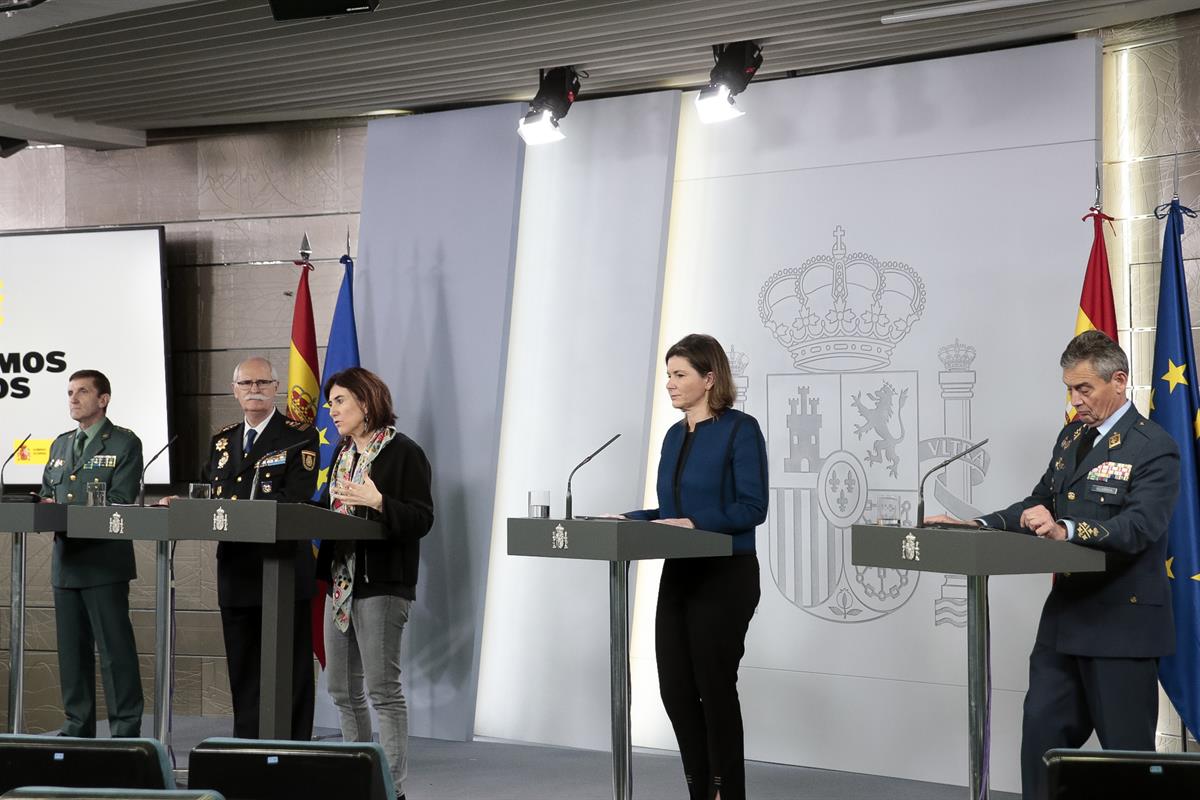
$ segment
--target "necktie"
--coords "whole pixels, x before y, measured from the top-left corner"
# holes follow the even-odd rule
[[[257,431],[252,428],[247,431],[243,455],[248,455],[253,446],[254,443],[257,436]]]
[[[73,445],[73,458],[75,463],[77,464],[81,458],[83,451],[85,447],[87,438],[86,434],[81,431],[76,435]]]
[[[1091,451],[1098,435],[1098,429],[1089,426],[1081,436],[1079,447],[1076,458],[1076,466],[1080,465]]]

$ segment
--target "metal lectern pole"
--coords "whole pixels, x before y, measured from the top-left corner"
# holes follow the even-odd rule
[[[968,577],[968,629],[967,633],[968,667],[970,800],[987,800],[990,796],[987,765],[988,729],[990,722],[989,694],[990,680],[988,580],[986,575]]]
[[[611,561],[610,566],[610,640],[613,788],[613,800],[632,800],[630,695],[628,605],[628,561]]]
[[[172,685],[171,654],[173,650],[173,634],[170,597],[171,588],[170,565],[171,541],[158,541],[156,545],[156,628],[155,651],[156,665],[154,711],[154,726],[155,736],[165,747],[170,748],[170,709]]]
[[[21,532],[12,533],[10,633],[10,664],[8,702],[8,732],[15,734],[20,733],[23,715],[24,630],[25,590],[25,550],[26,534]]]

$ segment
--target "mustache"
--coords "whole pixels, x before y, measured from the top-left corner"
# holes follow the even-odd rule
[[[272,399],[270,396],[260,393],[255,393],[247,395],[244,399],[247,400],[254,400],[269,401]]]

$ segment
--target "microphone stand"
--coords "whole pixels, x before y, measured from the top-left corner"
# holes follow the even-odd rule
[[[3,474],[9,464],[21,450],[31,437],[33,433],[29,433],[16,447],[0,467],[0,502],[4,501],[4,485]]]
[[[915,528],[924,528],[924,486],[927,479],[934,473],[940,470],[986,444],[990,439],[986,438],[956,455],[942,462],[926,472],[920,481],[918,489],[918,498],[917,515]]]
[[[170,541],[158,541],[156,545],[156,588],[155,611],[156,632],[155,643],[155,691],[153,715],[155,735],[173,756],[171,745],[171,697],[173,693],[175,640],[174,619],[173,554],[174,543]],[[177,433],[145,464],[140,476],[137,503],[138,508],[145,508],[145,477],[150,467],[178,438]]]
[[[137,504],[140,508],[145,506],[145,477],[149,467],[179,438],[177,433],[145,464],[140,476],[139,483],[139,490],[137,500]]]
[[[594,452],[589,455],[572,470],[568,478],[565,499],[565,519],[573,519],[572,506],[572,491],[571,487],[574,474],[583,466],[589,462],[597,455],[613,443],[622,434],[618,433],[612,437]]]
[[[8,694],[8,733],[20,734],[23,714],[24,639],[25,585],[25,532],[14,532],[11,548],[11,577],[9,663],[10,668]],[[30,432],[0,466],[0,503],[3,503],[3,473],[7,466],[32,436]]]

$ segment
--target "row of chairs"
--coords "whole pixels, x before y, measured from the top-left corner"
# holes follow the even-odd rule
[[[0,734],[0,798],[108,798],[112,800],[142,798],[177,798],[181,800],[294,800],[301,797],[337,796],[376,800],[394,800],[395,791],[382,748],[376,743],[340,743],[210,738],[200,743],[189,755],[187,791],[177,791],[173,772],[163,745],[155,739],[94,739]]]

